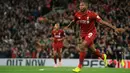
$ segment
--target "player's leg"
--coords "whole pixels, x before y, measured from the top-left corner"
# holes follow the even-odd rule
[[[106,54],[101,54],[99,50],[96,50],[94,43],[94,41],[97,35],[96,32],[96,30],[93,31],[89,33],[88,34],[85,38],[85,39],[87,42],[88,47],[92,50],[93,53],[104,60],[105,66],[107,66],[107,62],[106,58],[107,58]]]
[[[85,37],[81,45],[79,45],[80,52],[79,63],[78,67],[77,67],[74,69],[72,70],[75,72],[79,72],[81,70],[84,59],[86,54],[85,49],[86,48],[91,44],[92,44],[94,39],[95,39],[96,35],[93,35],[92,31],[91,33],[88,33]]]
[[[54,67],[57,67],[57,44],[55,43],[52,44],[53,50],[53,55],[54,63]]]
[[[104,60],[104,63],[106,67],[107,65],[107,59],[106,61],[107,57],[106,54],[99,53],[101,52],[97,49],[96,49],[94,44],[92,44],[91,43],[90,48],[95,55],[99,57],[103,60]]]
[[[79,62],[78,67],[81,68],[82,68],[83,62],[86,55],[86,47],[87,49],[86,41],[83,41],[79,46],[78,44],[78,48],[80,52],[79,54],[80,54],[79,58]]]
[[[83,64],[84,59],[86,55],[86,49],[87,45],[85,44],[88,42],[84,41],[76,48],[78,48],[80,52],[79,61],[78,67],[77,67],[74,69],[72,70],[75,72],[80,72]]]
[[[58,55],[59,61],[58,66],[62,66],[62,61],[61,63],[62,57],[62,48],[59,48],[58,51]]]
[[[90,47],[90,48],[94,54],[104,60],[104,57],[102,53],[101,54],[99,50],[95,48],[95,44],[92,44]]]
[[[90,48],[93,53],[104,60],[104,58],[100,52],[100,51],[95,48],[94,41],[96,37],[96,33],[93,31],[94,32],[90,32],[85,38],[85,39],[87,42],[88,47]]]
[[[63,42],[59,42],[58,45],[58,49],[57,49],[59,61],[58,66],[61,66],[62,65],[61,61],[62,57],[62,54]]]
[[[57,67],[57,53],[56,48],[53,48],[53,55],[54,63],[54,67]]]

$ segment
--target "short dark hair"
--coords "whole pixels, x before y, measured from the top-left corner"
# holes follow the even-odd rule
[[[88,6],[88,2],[86,1],[80,1],[80,3],[83,3]]]

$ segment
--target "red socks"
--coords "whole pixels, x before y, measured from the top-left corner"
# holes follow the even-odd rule
[[[57,58],[58,57],[54,56],[54,63],[57,64]],[[61,57],[59,57],[59,62],[61,62]]]
[[[120,63],[121,62],[117,61],[118,65],[117,64],[117,68],[120,68]]]
[[[59,58],[59,62],[61,62],[61,55]]]
[[[54,63],[57,64],[57,58],[58,57],[54,56]]]
[[[101,58],[103,61],[104,59],[103,53],[102,55],[98,49],[97,48],[94,54]]]
[[[79,63],[78,67],[81,68],[82,68],[83,62],[86,55],[86,52],[80,52]],[[104,60],[104,58],[103,53],[102,55],[98,49],[93,53],[102,59]]]
[[[81,68],[82,68],[83,62],[86,55],[86,52],[80,52],[79,63],[78,67]]]

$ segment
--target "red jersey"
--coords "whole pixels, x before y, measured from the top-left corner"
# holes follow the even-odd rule
[[[88,10],[84,13],[83,13],[79,11],[75,13],[74,19],[80,26],[80,30],[82,38],[83,37],[87,36],[84,34],[87,34],[93,31],[94,30],[96,30],[95,23],[95,21],[98,21],[98,23],[101,19],[97,14],[91,11]],[[95,31],[95,33],[96,33],[96,32]]]
[[[62,41],[58,41],[58,39],[60,39],[64,37],[65,35],[64,36],[64,31],[60,29],[58,30],[54,30],[52,31],[52,35],[54,38],[54,42],[62,42],[63,40]]]

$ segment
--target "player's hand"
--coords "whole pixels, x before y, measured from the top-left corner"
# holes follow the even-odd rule
[[[66,27],[63,28],[66,30],[71,26],[74,21],[73,19]]]
[[[50,38],[50,40],[54,40],[54,38]]]
[[[62,41],[62,39],[57,39],[57,41]]]
[[[69,29],[67,26],[62,29],[66,30]]]
[[[72,29],[70,28],[67,26],[62,29],[67,30]]]
[[[125,29],[121,28],[116,28],[115,31],[117,33],[121,33],[125,32]]]

